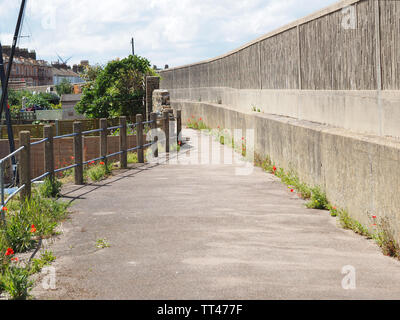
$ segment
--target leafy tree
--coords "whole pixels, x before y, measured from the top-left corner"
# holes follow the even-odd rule
[[[91,74],[93,81],[83,88],[83,93],[81,101],[77,104],[76,109],[80,114],[84,114],[90,118],[102,118],[115,117],[123,115],[134,115],[141,112],[143,107],[143,99],[145,95],[145,77],[148,75],[156,75],[154,71],[150,66],[150,62],[145,58],[135,55],[131,55],[121,60],[114,60],[110,62],[103,68],[97,67],[95,71]]]
[[[73,90],[73,87],[69,81],[65,79],[64,79],[59,83],[61,84],[56,85],[56,90],[58,95],[60,96],[64,94],[72,94]]]
[[[103,70],[103,67],[100,65],[89,66],[91,65],[87,66],[86,66],[82,75],[81,76],[82,78],[88,82],[94,81],[97,77],[99,73]]]

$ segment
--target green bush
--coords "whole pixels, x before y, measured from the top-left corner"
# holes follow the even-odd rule
[[[40,187],[40,192],[43,197],[50,198],[54,198],[59,196],[61,191],[62,186],[62,182],[56,179],[46,178],[43,183]]]
[[[325,192],[322,191],[320,187],[316,186],[318,187],[311,188],[311,196],[310,200],[307,204],[307,207],[310,208],[316,209],[329,210],[329,203],[326,196]]]
[[[105,165],[102,161],[100,164],[90,166],[88,170],[87,171],[87,176],[93,181],[99,181],[103,179],[108,176],[111,172],[112,168],[112,164]]]
[[[8,265],[2,274],[0,280],[1,285],[0,286],[3,290],[8,292],[13,300],[23,300],[29,297],[29,292],[33,286],[33,281],[28,280],[30,275],[28,267],[22,267],[15,265]]]
[[[34,247],[35,243],[33,236],[47,237],[55,234],[55,230],[57,223],[65,218],[67,214],[68,203],[53,200],[45,198],[36,190],[34,190],[31,198],[22,203],[19,210],[9,210],[6,220],[8,222],[0,228],[0,248],[11,248],[16,252],[24,252]],[[34,225],[36,232],[32,232],[32,225]]]

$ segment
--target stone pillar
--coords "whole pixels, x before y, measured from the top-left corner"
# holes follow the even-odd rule
[[[154,111],[153,108],[153,104],[152,99],[153,91],[159,89],[160,87],[160,78],[158,77],[153,76],[149,76],[147,77],[146,78],[146,106],[147,118],[145,114],[145,119],[149,119],[149,117],[150,113]]]

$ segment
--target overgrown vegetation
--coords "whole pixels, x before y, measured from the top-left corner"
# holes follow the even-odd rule
[[[81,101],[77,104],[76,108],[77,112],[84,115],[89,118],[106,118],[122,116],[122,115],[129,116],[142,112],[142,104],[145,93],[145,77],[150,75],[155,76],[157,75],[154,70],[150,67],[150,62],[143,57],[131,55],[121,60],[114,60],[108,63],[104,68],[99,66],[95,68],[89,69],[91,81],[84,87]]]
[[[382,249],[383,254],[400,259],[400,247],[399,243],[395,240],[394,235],[395,233],[387,217],[383,217],[377,222],[376,227],[377,231],[373,234],[373,238]]]
[[[67,217],[67,209],[69,204],[50,198],[45,198],[42,186],[37,189],[33,189],[31,198],[23,202],[18,199],[12,200],[4,210],[6,214],[6,222],[0,224],[0,291],[6,291],[12,299],[26,299],[29,295],[29,291],[34,284],[29,280],[29,276],[54,260],[53,255],[49,252],[43,253],[40,259],[34,259],[31,266],[19,260],[16,254],[26,252],[36,247],[40,239],[44,239],[57,234],[56,230],[58,223]]]
[[[197,130],[206,130],[210,129],[210,128],[206,126],[202,118],[200,118],[197,120],[193,115],[191,119],[188,119],[186,126],[189,128]]]
[[[0,279],[0,292],[3,290],[7,292],[13,300],[26,300],[29,296],[29,292],[34,285],[33,281],[29,280],[30,273],[28,268],[26,266],[22,266],[17,262],[12,262],[5,266]]]
[[[62,186],[62,182],[57,179],[46,178],[43,183],[40,187],[40,192],[43,197],[48,198],[55,198],[59,196],[61,191]]]
[[[93,162],[94,163],[89,164],[89,168],[86,170],[86,174],[91,180],[96,182],[102,180],[107,177],[111,174],[113,164],[111,163],[106,163],[102,161],[101,162],[97,164]]]
[[[48,110],[61,109],[60,101],[60,97],[56,94],[52,93],[35,93],[25,90],[9,90],[9,94],[8,101],[10,106],[11,116],[16,117],[23,109],[23,105],[25,109],[30,108],[36,108],[38,107],[42,109]]]

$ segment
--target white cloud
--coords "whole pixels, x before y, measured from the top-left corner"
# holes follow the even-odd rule
[[[127,56],[131,51],[130,42],[131,36],[135,37],[137,53],[150,59],[153,64],[174,66],[209,58],[233,49],[291,21],[335,2],[335,0],[205,0],[112,0],[29,0],[22,34],[32,36],[28,38],[20,38],[20,46],[36,50],[39,56],[48,60],[55,60],[58,54],[66,58],[72,56],[71,62],[78,62],[82,59],[89,59],[93,62],[103,63],[118,56]],[[0,40],[4,43],[9,42],[14,29],[20,1],[0,0]]]

